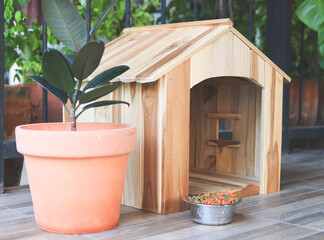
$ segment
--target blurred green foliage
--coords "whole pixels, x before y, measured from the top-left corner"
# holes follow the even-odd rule
[[[125,0],[119,0],[115,5],[113,14],[108,14],[105,20],[96,33],[96,39],[100,39],[104,41],[111,41],[113,40],[122,34],[122,31],[125,27]],[[152,14],[159,11],[160,4],[160,0],[149,0],[138,4],[131,1],[131,19],[130,26],[135,26],[154,25],[154,18]],[[100,16],[102,12],[110,2],[110,0],[98,0],[92,1],[91,8],[91,17],[94,21],[91,22],[91,27]],[[86,4],[84,3],[76,6],[80,13],[85,19],[86,16]]]
[[[27,22],[28,16],[23,12],[18,10],[18,6],[24,7],[25,1],[4,0],[4,30],[5,28],[4,37],[5,46],[4,51],[4,57],[5,61],[4,64],[5,72],[9,71],[12,65],[16,62],[19,68],[14,78],[20,79],[18,72],[26,82],[33,82],[28,78],[26,77],[28,73],[39,74],[42,72],[41,65],[42,43],[41,35],[42,33],[42,27],[38,25],[36,20],[28,27]],[[57,43],[56,39],[51,36],[51,32],[48,30],[48,42],[53,45]]]
[[[226,9],[226,16],[231,18],[233,22],[236,29],[248,38],[249,32],[249,0],[234,0],[230,1],[226,1],[227,3],[225,7]],[[255,13],[253,17],[253,35],[258,37],[252,41],[262,50],[264,50],[265,41],[266,23],[266,0],[253,0],[253,7]],[[194,17],[193,5],[193,1],[183,0],[171,0],[171,1],[167,8],[167,18],[170,23],[179,22],[193,21]],[[217,0],[198,0],[198,20],[202,20],[215,19],[221,18],[221,12],[222,10],[221,1]]]

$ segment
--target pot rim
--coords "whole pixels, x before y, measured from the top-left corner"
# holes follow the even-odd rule
[[[115,132],[122,131],[135,128],[135,125],[116,123],[94,122],[83,122],[77,123],[77,131],[71,131],[70,129],[58,130],[38,129],[38,127],[45,126],[60,126],[64,125],[69,126],[72,124],[69,122],[53,122],[55,123],[49,122],[45,122],[47,123],[39,123],[25,124],[17,126],[16,129],[19,129],[23,131],[39,131],[47,133],[60,132],[64,132],[62,133],[66,134],[70,132],[73,134],[79,134],[85,132],[102,131]],[[78,130],[78,126],[80,126],[81,125],[101,125],[105,126],[109,125],[117,128],[103,129],[96,129]]]
[[[136,148],[136,127],[131,125],[124,124],[98,123],[93,122],[89,123],[77,123],[78,131],[71,131],[70,127],[70,123],[43,123],[23,125],[16,127],[16,140],[18,152],[29,155],[43,157],[66,158],[85,158],[92,157],[115,156],[128,153],[132,151]]]

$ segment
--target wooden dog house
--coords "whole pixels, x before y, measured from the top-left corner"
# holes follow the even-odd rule
[[[116,80],[122,82],[121,87],[107,98],[120,99],[130,103],[130,107],[122,105],[89,110],[82,118],[86,121],[122,122],[137,125],[137,149],[130,157],[124,191],[123,204],[163,214],[185,210],[183,199],[189,193],[219,190],[232,190],[243,196],[261,193],[264,194],[279,191],[280,183],[281,153],[282,105],[283,83],[289,82],[290,78],[233,27],[229,19],[128,28],[124,30],[124,35],[106,45],[104,55],[99,67],[93,75],[117,65],[127,65],[131,68]],[[221,119],[231,119],[232,123],[231,139],[225,140],[219,138],[219,128]]]

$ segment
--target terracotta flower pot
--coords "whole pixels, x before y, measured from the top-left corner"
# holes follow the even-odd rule
[[[100,123],[78,123],[76,132],[70,132],[70,123],[48,123],[46,124],[39,124],[23,125],[16,128],[17,149],[20,153],[24,154],[33,202],[36,221],[40,228],[47,231],[60,233],[75,234],[89,233],[103,231],[113,228],[118,224],[121,201],[129,153],[135,149],[136,139],[136,128],[129,125]]]

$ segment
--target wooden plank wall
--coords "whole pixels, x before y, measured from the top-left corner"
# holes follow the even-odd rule
[[[191,57],[191,87],[206,79],[214,77],[223,76],[233,76],[234,72],[234,37],[233,33],[229,32],[207,46]]]
[[[206,79],[214,77],[234,76],[241,77],[245,77],[258,86],[263,87],[264,85],[264,75],[261,76],[262,70],[257,69],[262,69],[263,59],[259,56],[245,44],[246,43],[232,33],[234,32],[228,32],[207,46],[191,57],[191,88],[195,85]]]
[[[216,112],[221,113],[240,113],[238,112],[234,112],[234,106],[236,102],[234,98],[238,89],[234,85],[226,84],[222,84],[218,85],[214,85],[217,89],[218,94],[216,103],[211,103],[217,105]],[[235,166],[239,163],[235,163],[233,159],[235,152],[239,149],[235,149],[227,147],[217,147],[213,149],[216,150],[216,171],[229,173],[233,173]],[[238,137],[233,134],[232,141],[238,141]],[[233,121],[233,133],[234,131],[234,126],[237,121]]]
[[[143,85],[142,93],[143,97],[142,103],[143,105],[143,110],[144,136],[143,142],[144,146],[144,151],[143,155],[144,159],[143,186],[143,195],[142,208],[150,211],[157,212],[158,208],[158,178],[159,174],[158,170],[158,143],[159,145],[158,136],[158,106],[158,90],[158,81],[154,82]]]
[[[187,208],[183,200],[183,198],[187,197],[189,192],[189,139],[190,95],[190,58],[175,68],[167,74],[167,79],[165,95],[165,101],[166,105],[165,112],[165,127],[163,128],[162,155],[162,177],[161,175],[162,186],[161,199],[162,197],[161,213],[166,214],[186,210]]]
[[[233,139],[241,142],[240,148],[235,149],[233,158],[235,162],[234,172],[241,175],[250,176],[254,176],[259,175],[253,171],[256,164],[255,154],[255,134],[256,112],[256,105],[261,103],[256,103],[256,93],[259,89],[253,85],[243,85],[239,87],[237,94],[233,94],[234,102],[234,111],[241,114],[242,118],[241,120],[235,121],[233,123]]]
[[[123,204],[140,208],[142,207],[143,195],[143,191],[144,191],[142,183],[144,178],[144,161],[143,163],[144,147],[143,143],[144,135],[144,124],[142,120],[143,118],[143,108],[142,104],[143,98],[142,93],[143,89],[143,85],[134,83],[129,83],[127,84],[122,84],[120,88],[122,99],[130,103],[130,106],[125,105],[113,106],[113,108],[121,108],[120,122],[135,125],[137,129],[137,142],[135,151],[131,153],[128,164],[123,197]]]
[[[261,152],[262,166],[260,186],[260,193],[265,194],[279,191],[280,189],[281,154],[281,141],[282,119],[283,78],[274,68],[267,64],[265,66],[265,81],[266,87],[262,91],[262,99],[264,99],[261,109],[262,129],[260,140],[261,140]]]
[[[237,78],[216,78],[214,79],[209,79],[197,85],[191,89],[190,104],[191,104],[190,119],[190,168],[206,169],[219,172],[234,173],[246,176],[258,176],[259,174],[255,172],[255,167],[258,163],[255,163],[255,133],[256,113],[257,105],[262,103],[256,101],[256,94],[262,90],[246,80]],[[239,141],[241,144],[239,148],[216,147],[207,145],[207,140],[216,139],[216,120],[207,118],[207,114],[211,112],[226,113],[239,113],[243,117],[239,120],[233,120],[233,141]]]

